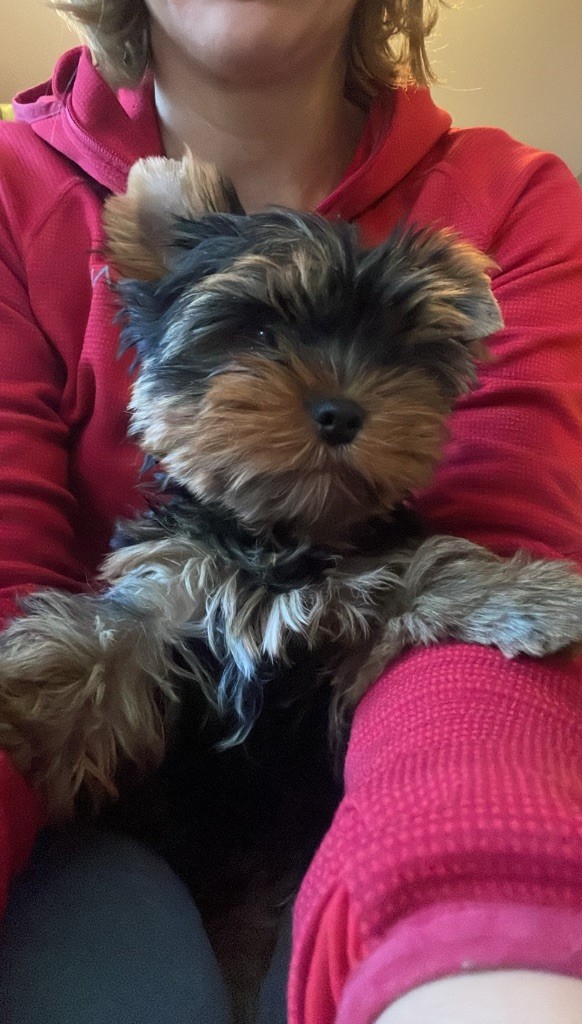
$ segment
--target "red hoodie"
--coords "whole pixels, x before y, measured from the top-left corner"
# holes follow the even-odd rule
[[[496,650],[445,644],[406,655],[377,682],[358,708],[347,760],[345,798],[302,887],[296,908],[289,1010],[291,1024],[369,1024],[390,1001],[417,983],[446,973],[497,966],[542,967],[582,976],[582,695],[579,664],[554,660],[507,662]],[[17,98],[17,124],[0,125],[0,594],[5,616],[13,613],[15,593],[42,585],[82,589],[106,550],[114,519],[141,505],[136,483],[141,456],[126,439],[127,361],[117,359],[117,331],[101,256],[100,209],[107,192],[123,190],[129,168],[138,157],[162,152],[151,87],[113,94],[93,67],[86,51],[75,50],[61,59],[52,81]],[[496,360],[482,371],[482,386],[457,406],[446,456],[434,485],[419,498],[419,507],[435,530],[469,537],[504,554],[523,546],[540,555],[563,555],[582,561],[582,193],[560,160],[523,147],[495,129],[456,130],[423,89],[400,90],[374,105],[360,146],[344,179],[319,210],[358,222],[365,240],[377,243],[402,217],[418,224],[448,225],[492,255],[498,266],[493,285],[507,326],[494,340]],[[23,866],[43,815],[33,796],[5,759],[0,761],[0,897],[12,872]]]

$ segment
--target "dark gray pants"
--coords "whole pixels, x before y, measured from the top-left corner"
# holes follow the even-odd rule
[[[226,989],[197,911],[185,887],[163,862],[135,843],[116,836],[72,829],[47,832],[40,838],[27,871],[14,885],[0,937],[0,1024],[229,1024],[231,1019]],[[262,994],[259,1024],[284,1024],[286,979],[290,944],[287,926],[280,938]]]

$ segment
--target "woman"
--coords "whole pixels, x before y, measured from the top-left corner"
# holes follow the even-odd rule
[[[276,202],[356,221],[366,242],[378,242],[398,220],[448,225],[495,257],[494,286],[507,326],[494,340],[495,359],[483,374],[483,386],[458,406],[446,458],[435,484],[417,503],[434,530],[465,535],[506,555],[522,546],[540,555],[582,559],[582,202],[577,185],[559,160],[522,147],[494,129],[454,130],[423,87],[429,75],[423,41],[435,20],[436,6],[417,0],[143,0],[69,0],[59,5],[84,32],[91,49],[64,55],[51,82],[18,97],[16,122],[0,136],[0,467],[3,525],[0,546],[3,612],[14,614],[16,594],[43,585],[80,589],[106,549],[113,519],[139,506],[137,450],[124,439],[128,365],[116,360],[117,337],[99,251],[101,204],[110,191],[123,190],[129,167],[138,157],[158,152],[178,157],[186,146],[230,175],[248,212]],[[581,1024],[582,1018],[582,830],[580,665],[565,661],[508,663],[495,651],[451,644],[409,654],[379,680],[357,710],[346,764],[346,795],[302,887],[295,910],[288,1011],[290,1024],[404,1024],[414,1021]],[[176,879],[139,848],[70,831],[41,838],[30,865],[12,886],[1,949],[0,1018],[8,1024],[122,1021],[223,1024],[229,1019],[223,987],[196,913]],[[25,867],[43,811],[4,757],[0,790],[0,838],[4,881]],[[285,956],[283,937],[263,992],[262,1021],[280,1022]]]

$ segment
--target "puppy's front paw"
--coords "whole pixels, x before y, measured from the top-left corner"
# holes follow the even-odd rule
[[[485,644],[498,647],[508,658],[527,653],[533,657],[541,657],[570,649],[574,652],[582,641],[582,578],[575,578],[572,570],[558,563],[549,563],[532,563],[532,572],[523,572],[514,589],[511,584],[489,597],[483,604],[472,609],[463,627],[457,631],[457,637],[468,642]]]
[[[53,593],[36,596],[30,604],[32,614],[13,622],[0,637],[0,746],[9,752],[17,768],[44,797],[53,820],[71,816],[78,791],[84,788],[95,801],[115,794],[115,778],[120,757],[131,759],[141,767],[161,757],[163,724],[160,705],[146,671],[149,637],[139,623],[123,619],[123,613],[96,598]],[[154,667],[156,651],[150,650]]]
[[[582,575],[568,562],[534,559],[522,552],[509,559],[503,559],[467,542],[449,542],[451,558],[434,559],[427,588],[416,594],[410,611],[403,616],[405,630],[414,642],[430,642],[448,637],[466,642],[498,647],[508,658],[525,653],[539,658],[582,643]],[[459,551],[455,555],[453,544],[459,544]]]

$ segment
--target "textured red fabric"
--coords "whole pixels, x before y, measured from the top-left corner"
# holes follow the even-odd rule
[[[0,908],[4,908],[10,878],[24,868],[30,855],[37,832],[44,822],[45,818],[44,810],[39,800],[19,774],[15,770],[8,757],[0,750]]]
[[[509,663],[495,652],[451,645],[408,655],[379,681],[359,708],[349,751],[346,798],[304,884],[297,906],[290,1008],[292,1024],[331,1024],[346,980],[355,977],[362,961],[377,951],[405,915],[450,898],[568,908],[576,904],[581,863],[579,764],[573,737],[582,728],[578,667],[559,663]],[[107,191],[122,189],[132,161],[161,151],[151,87],[114,96],[82,50],[64,56],[50,82],[18,98],[16,124],[0,126],[0,600],[5,616],[15,613],[15,594],[40,586],[85,588],[106,548],[114,519],[142,505],[136,483],[141,456],[126,438],[127,360],[118,360],[115,312],[102,258],[100,212]],[[496,129],[452,130],[448,116],[434,106],[426,89],[390,93],[374,105],[362,144],[344,179],[319,210],[357,222],[367,243],[379,242],[398,221],[451,226],[496,259],[493,283],[507,326],[493,341],[494,361],[482,368],[482,386],[461,402],[452,419],[450,441],[434,485],[418,498],[418,505],[434,530],[464,535],[506,554],[518,548],[582,560],[582,193],[560,160],[521,146]],[[0,793],[8,791],[26,821],[35,821],[33,798],[0,761]],[[7,855],[0,866],[3,879],[18,865]]]
[[[346,764],[346,796],[306,878],[297,903],[290,998],[290,1022],[333,1023],[345,983],[351,978],[350,1024],[368,1024],[369,978],[356,968],[390,939],[393,929],[410,914],[443,901],[491,901],[551,908],[568,912],[582,909],[582,697],[579,666],[559,658],[545,664],[524,659],[509,663],[496,651],[452,644],[408,654],[369,691],[357,711]],[[480,966],[529,966],[528,948],[545,949],[547,968],[555,964],[556,934],[535,928],[519,950],[521,961],[508,960],[507,931],[500,913],[495,919],[499,928],[481,936]],[[418,958],[416,982],[460,967],[453,934],[442,937],[447,955],[443,960],[442,949],[424,949],[424,960]],[[411,973],[400,948],[379,955],[387,970],[386,992],[396,999],[411,983]],[[582,917],[578,916],[569,938],[569,953],[582,950]]]
[[[582,911],[489,901],[485,903],[458,901],[436,904],[406,917],[389,931],[387,938],[373,954],[363,960],[342,989],[337,1017],[319,1017],[332,1020],[337,1024],[372,1024],[389,1004],[404,991],[448,975],[495,969],[540,970],[580,978],[582,974]]]

